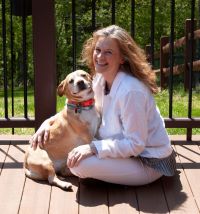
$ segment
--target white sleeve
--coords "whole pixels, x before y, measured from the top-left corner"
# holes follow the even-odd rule
[[[98,140],[94,140],[93,142],[98,152],[98,157],[101,158],[111,157],[114,158],[124,158],[132,156],[138,156],[144,149],[146,144],[147,138],[147,131],[148,133],[147,122],[148,119],[147,114],[148,114],[147,109],[148,108],[147,103],[147,99],[143,93],[139,91],[130,91],[124,98],[120,100],[120,117],[122,125],[123,135],[122,139],[114,137],[108,139]]]

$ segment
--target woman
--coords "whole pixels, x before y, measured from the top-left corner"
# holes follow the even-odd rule
[[[71,151],[68,156],[67,165],[73,174],[81,178],[92,178],[118,184],[129,185],[144,185],[152,182],[164,175],[169,176],[173,176],[175,172],[175,154],[172,148],[167,134],[165,129],[163,120],[155,103],[153,96],[157,91],[155,76],[147,62],[143,52],[125,30],[115,25],[112,25],[96,31],[91,38],[87,40],[83,48],[82,56],[84,61],[94,75],[93,86],[95,96],[96,106],[101,115],[102,119],[100,127],[98,132],[97,139],[93,140],[90,145],[83,145],[76,148]],[[43,141],[48,137],[48,129],[49,125],[53,119],[53,117],[43,124],[33,137],[33,147],[36,147],[38,143],[42,145]]]

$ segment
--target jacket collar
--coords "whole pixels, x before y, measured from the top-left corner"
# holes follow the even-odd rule
[[[105,96],[109,96],[112,97],[110,98],[114,97],[117,91],[117,90],[127,74],[123,71],[119,71],[116,76],[114,80],[109,94]],[[97,74],[96,73],[98,80],[99,78],[98,83],[101,88],[102,91],[103,89],[103,94],[105,95],[105,80],[102,75],[103,74]]]
[[[116,76],[113,82],[109,95],[110,97],[114,97],[117,92],[118,89],[120,85],[124,79],[127,74],[125,72],[121,71],[119,71]]]

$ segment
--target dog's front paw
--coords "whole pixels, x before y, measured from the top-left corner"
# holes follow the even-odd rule
[[[62,189],[68,191],[72,191],[72,184],[69,182],[64,181],[60,181],[58,185],[56,186],[58,186]]]
[[[69,182],[64,181],[59,179],[57,176],[53,176],[53,180],[52,177],[49,177],[48,179],[50,184],[61,188],[62,189],[67,191],[71,191],[72,189],[72,184]]]
[[[72,191],[72,184],[68,182],[63,182],[65,183],[62,188],[64,190],[68,191]]]

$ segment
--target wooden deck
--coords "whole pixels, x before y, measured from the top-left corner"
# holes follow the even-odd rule
[[[200,136],[195,136],[193,142],[185,142],[182,137],[173,136],[173,145],[177,153],[177,165],[178,169],[175,177],[164,177],[149,185],[137,187],[131,187],[109,184],[101,182],[89,181],[88,182],[80,181],[75,177],[68,178],[73,184],[73,192],[66,192],[56,187],[51,186],[44,182],[36,182],[25,177],[23,169],[23,163],[24,153],[28,145],[28,136],[19,137],[7,136],[0,136],[0,214],[13,214],[17,213],[26,214],[60,214],[64,213],[75,214],[94,214],[98,213],[103,214],[107,214],[152,213],[180,213],[193,214],[200,213]]]

